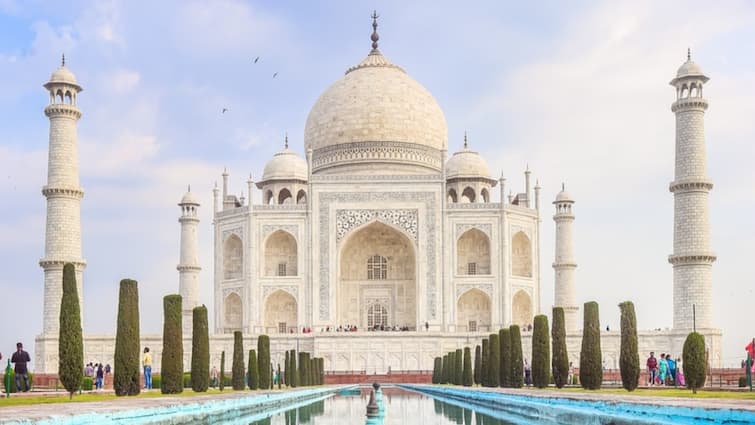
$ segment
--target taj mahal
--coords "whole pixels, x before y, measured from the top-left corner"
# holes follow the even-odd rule
[[[507,187],[505,176],[494,177],[485,159],[466,136],[450,141],[444,112],[432,94],[380,51],[375,19],[368,56],[345,71],[313,104],[305,124],[303,144],[280,137],[282,149],[268,161],[258,181],[249,179],[245,188],[229,187],[229,171],[222,171],[222,184],[206,196],[189,190],[179,201],[180,250],[176,291],[183,296],[185,368],[190,369],[191,309],[202,304],[214,305],[210,363],[218,366],[221,351],[232,351],[234,330],[244,332],[245,345],[256,344],[257,335],[270,334],[272,362],[280,361],[285,350],[297,348],[324,359],[325,370],[369,372],[432,370],[435,356],[453,349],[476,344],[501,327],[517,324],[525,329],[523,339],[525,358],[531,350],[531,333],[525,332],[536,314],[549,313],[552,307],[541,305],[541,267],[554,267],[555,305],[565,309],[569,359],[577,364],[580,355],[582,312],[575,290],[579,283],[572,225],[578,211],[565,186],[554,200],[541,200],[539,185],[524,163],[525,187]],[[674,308],[672,329],[639,331],[639,353],[651,351],[681,353],[685,337],[694,328],[705,335],[713,367],[721,363],[721,331],[712,323],[711,268],[716,258],[709,247],[708,194],[713,185],[707,174],[703,120],[708,104],[702,89],[708,78],[689,55],[671,81],[671,109],[676,118],[676,158],[674,179],[668,186],[674,197],[674,251],[668,258],[673,268]],[[35,362],[37,372],[57,373],[58,327],[64,263],[74,263],[81,297],[86,263],[82,255],[80,205],[85,193],[78,183],[77,126],[82,114],[76,103],[82,87],[64,61],[44,86],[50,100],[45,112],[50,121],[48,180],[42,191],[47,201],[45,252],[40,264],[44,272],[44,327],[36,339]],[[85,357],[113,363],[115,335],[90,335],[84,330]],[[618,329],[602,333],[602,353],[608,367],[618,367],[620,336]],[[555,263],[541,265],[540,237],[556,239]],[[142,335],[142,345],[153,349],[156,370],[160,369],[162,335]],[[199,244],[213,243],[213,270],[200,270]],[[200,274],[212,273],[214,300],[199,300]],[[555,235],[540,235],[540,222],[552,218],[556,224]],[[214,240],[199,241],[198,227],[212,225]],[[213,223],[200,223],[199,207],[212,208]]]

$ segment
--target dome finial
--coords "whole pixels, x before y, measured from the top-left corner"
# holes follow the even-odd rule
[[[190,192],[191,191],[191,187],[189,183],[188,187],[187,192]]]
[[[66,55],[62,54],[61,66],[64,67],[65,65],[65,56]]]
[[[562,191],[565,191],[565,182],[562,182]]]
[[[464,136],[464,149],[467,149],[468,147],[467,133],[465,129]]]
[[[285,135],[284,144],[284,148],[287,149],[288,149],[289,146],[288,141],[288,136],[286,131]]]
[[[377,20],[379,16],[376,12],[376,10],[374,10],[372,15],[370,16],[373,20],[372,24],[373,30],[373,32],[371,36],[372,44],[372,50],[376,52],[378,48],[378,44],[379,36],[377,32]]]
[[[691,61],[691,50],[688,46],[687,56],[687,60],[690,61]]]

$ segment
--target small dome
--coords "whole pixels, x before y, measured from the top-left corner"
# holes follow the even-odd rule
[[[677,78],[680,78],[690,76],[704,76],[701,67],[696,63],[690,59],[686,60],[679,68],[677,72]]]
[[[574,201],[570,194],[565,190],[565,185],[562,185],[562,191],[561,191],[557,194],[556,199],[554,203],[563,202],[569,202],[573,203]]]
[[[262,182],[273,180],[296,180],[307,181],[308,169],[306,161],[298,155],[292,150],[287,147],[285,149],[275,154],[273,158],[265,165],[262,178]]]
[[[189,191],[183,196],[179,205],[189,204],[194,205],[200,205],[198,200],[194,193],[191,192],[189,187]]]
[[[475,178],[480,178],[491,179],[491,174],[487,162],[476,152],[465,148],[458,152],[454,153],[452,157],[446,162],[446,179]]]

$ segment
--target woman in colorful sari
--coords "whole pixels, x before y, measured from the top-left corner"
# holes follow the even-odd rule
[[[681,358],[677,358],[676,361],[676,384],[679,386],[685,387],[686,385],[681,363]]]
[[[660,357],[659,366],[659,377],[661,385],[665,385],[667,374],[668,376],[669,370],[669,369],[665,354],[663,352]]]

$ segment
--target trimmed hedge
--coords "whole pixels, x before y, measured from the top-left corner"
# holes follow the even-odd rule
[[[509,378],[509,386],[515,388],[521,388],[524,384],[523,355],[520,329],[518,325],[511,325],[509,328],[511,343],[511,347],[510,368],[511,372]]]
[[[164,316],[163,341],[163,347],[161,369],[161,393],[166,394],[182,393],[183,389],[183,346],[182,323],[182,297],[179,295],[168,295],[163,298]]]
[[[707,368],[705,356],[705,341],[703,336],[696,332],[691,332],[686,339],[683,348],[683,370],[687,388],[691,388],[694,393],[705,384],[706,378]]]
[[[219,390],[222,391],[224,390],[226,384],[225,379],[225,351],[221,351],[221,355],[220,372],[218,382],[219,380]]]
[[[563,307],[554,307],[552,311],[553,321],[553,326],[551,331],[552,339],[552,359],[553,381],[557,388],[562,388],[567,384],[569,369],[568,351],[566,345],[565,317]]]
[[[59,343],[58,347],[59,357],[59,378],[64,387],[69,393],[71,399],[74,393],[82,386],[84,364],[83,355],[83,344],[80,306],[74,264],[66,263],[63,268],[61,305],[59,319]]]
[[[442,356],[441,361],[441,367],[439,384],[445,384],[448,382],[447,379],[448,357],[448,354]]]
[[[295,387],[299,386],[298,372],[297,367],[297,357],[296,350],[292,349],[290,352],[290,366],[291,370],[289,373],[289,387]]]
[[[192,351],[190,381],[191,388],[196,392],[206,392],[209,387],[209,364],[210,364],[207,308],[203,305],[194,308],[192,314],[193,327],[192,342]]]
[[[140,391],[140,341],[139,320],[138,287],[137,281],[129,279],[123,279],[120,283],[115,349],[114,358],[114,373],[113,386],[117,396],[138,395]]]
[[[585,389],[600,389],[602,384],[602,360],[600,338],[599,307],[597,302],[586,302],[584,305],[584,321],[579,373],[581,386]]]
[[[484,387],[488,387],[489,370],[489,359],[490,355],[489,351],[489,340],[486,338],[482,340],[481,359],[480,384]]]
[[[237,391],[245,389],[245,370],[244,359],[243,336],[241,331],[234,331],[234,341],[232,367],[232,388]]]
[[[258,390],[259,378],[258,364],[256,352],[254,349],[249,350],[248,369],[247,373],[248,375],[248,386],[250,390]]]
[[[490,353],[489,357],[488,385],[491,387],[498,387],[500,378],[500,346],[497,332],[489,335],[489,349]]]
[[[257,349],[258,359],[259,385],[259,389],[268,389],[272,388],[272,380],[268,372],[271,368],[270,347],[269,336],[265,335],[260,335],[258,338],[258,345]]]
[[[442,359],[439,357],[435,357],[434,361],[434,365],[432,379],[432,383],[435,384],[440,384],[441,382],[440,383],[441,378],[440,377],[442,365]]]
[[[472,365],[471,352],[469,347],[465,347],[463,354],[463,369],[462,384],[465,386],[472,386],[474,382],[473,376]]]
[[[464,366],[463,349],[456,349],[454,356],[455,363],[454,370],[454,385],[462,385],[463,381],[464,371]]]
[[[504,328],[499,331],[499,340],[501,359],[501,369],[500,373],[501,379],[499,383],[501,387],[511,387],[511,356],[512,352],[511,347],[511,333],[509,328]]]
[[[621,340],[620,357],[619,361],[623,387],[630,392],[636,389],[639,383],[640,369],[640,363],[638,347],[638,340],[635,310],[633,303],[629,300],[619,304],[621,312],[620,324],[621,332]]]
[[[479,385],[481,381],[480,377],[481,367],[481,346],[476,344],[475,350],[474,367],[473,378],[474,384]]]
[[[532,377],[533,385],[538,388],[543,388],[547,387],[549,382],[551,365],[550,358],[550,342],[547,316],[543,315],[538,315],[534,317],[534,326],[532,340]]]

